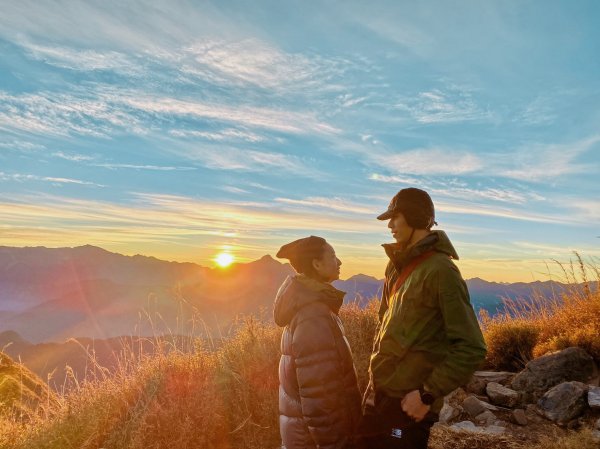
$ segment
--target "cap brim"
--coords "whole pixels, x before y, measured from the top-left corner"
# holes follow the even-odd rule
[[[386,220],[392,217],[394,212],[389,210],[381,214],[376,218],[379,220]]]

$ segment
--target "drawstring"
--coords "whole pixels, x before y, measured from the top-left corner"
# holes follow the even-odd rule
[[[412,240],[413,236],[415,232],[415,228],[412,228],[412,231],[408,240],[405,244],[403,248],[403,251],[405,251],[409,246]]]

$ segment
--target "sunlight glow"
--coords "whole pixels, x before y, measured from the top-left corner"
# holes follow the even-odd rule
[[[234,256],[230,253],[222,252],[223,253],[219,253],[215,258],[215,261],[217,265],[223,268],[225,268],[232,264],[234,260]]]

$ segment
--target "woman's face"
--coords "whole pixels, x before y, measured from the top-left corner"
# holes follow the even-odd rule
[[[321,259],[313,259],[313,267],[320,278],[325,282],[329,283],[339,278],[341,262],[336,256],[335,252],[332,246],[326,243]]]

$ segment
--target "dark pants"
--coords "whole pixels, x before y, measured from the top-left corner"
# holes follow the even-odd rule
[[[368,449],[427,449],[430,430],[439,417],[437,413],[430,412],[418,423],[403,412],[401,406],[401,398],[386,397],[380,394],[376,395],[367,390],[363,403],[363,416],[358,432],[361,437],[361,447]]]
[[[406,426],[400,429],[390,428],[388,433],[375,435],[366,436],[362,438],[362,446],[366,449],[427,449],[430,430],[434,422],[424,420],[411,426]]]

